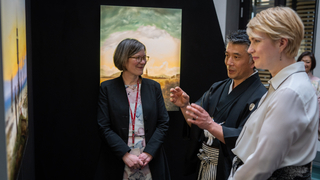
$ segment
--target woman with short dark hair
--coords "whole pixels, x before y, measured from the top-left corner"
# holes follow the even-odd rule
[[[319,110],[320,112],[320,78],[317,77],[313,75],[313,70],[316,66],[316,60],[314,54],[311,52],[305,51],[307,52],[303,52],[299,57],[297,61],[303,61],[305,66],[306,73],[307,73],[310,80],[316,92],[318,98]],[[319,122],[318,134],[318,140],[320,140],[320,124]],[[320,114],[319,116],[319,120],[320,122]]]
[[[168,128],[169,117],[165,106],[160,84],[152,80],[140,77],[149,58],[146,54],[146,48],[142,43],[134,39],[125,39],[119,43],[114,53],[114,64],[122,72],[120,77],[110,80],[105,81],[101,83],[98,107],[98,119],[99,131],[104,143],[102,144],[104,157],[103,160],[105,165],[104,170],[106,174],[104,179],[121,180],[135,179],[158,180],[166,180],[170,179],[169,170],[163,145]]]

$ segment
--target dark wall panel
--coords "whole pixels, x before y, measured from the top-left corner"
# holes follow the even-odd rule
[[[32,75],[33,112],[34,132],[34,158],[24,158],[22,169],[26,169],[29,163],[33,164],[35,173],[20,173],[19,179],[94,179],[97,167],[101,142],[97,133],[96,114],[100,75],[100,5],[114,5],[177,8],[182,8],[182,34],[181,57],[181,87],[191,96],[191,102],[196,101],[214,82],[227,78],[224,62],[224,46],[217,17],[212,0],[161,0],[157,1],[143,0],[58,0],[52,1],[30,0],[31,28],[30,39],[32,43],[31,53]],[[184,120],[180,112],[169,112],[170,118],[170,126],[165,146],[173,180],[194,179],[196,175],[184,177],[182,173],[183,160],[185,151],[188,147],[188,142],[182,139],[182,127]]]

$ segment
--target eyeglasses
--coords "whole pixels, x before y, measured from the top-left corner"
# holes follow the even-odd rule
[[[130,57],[128,58],[133,58],[137,61],[136,62],[140,63],[143,59],[144,60],[147,62],[149,60],[149,56],[145,56],[141,57],[140,56],[136,57]]]

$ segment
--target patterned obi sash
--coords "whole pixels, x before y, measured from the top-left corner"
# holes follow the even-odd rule
[[[198,154],[197,155],[201,162],[200,168],[198,176],[198,180],[216,180],[217,167],[219,154],[219,149],[207,146],[208,145],[202,144],[202,149],[200,149]]]

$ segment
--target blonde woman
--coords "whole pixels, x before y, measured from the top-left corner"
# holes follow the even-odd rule
[[[287,7],[275,7],[259,12],[247,25],[247,30],[251,43],[248,51],[252,56],[256,67],[260,69],[268,69],[273,77],[270,81],[270,86],[268,91],[261,99],[256,111],[251,114],[240,134],[235,147],[232,151],[236,156],[233,160],[233,166],[229,179],[253,180],[276,179],[298,179],[302,180],[307,179],[311,179],[310,166],[317,152],[316,148],[319,112],[316,94],[305,71],[304,64],[295,60],[299,47],[304,35],[304,27],[302,22],[298,15],[291,9]]]

